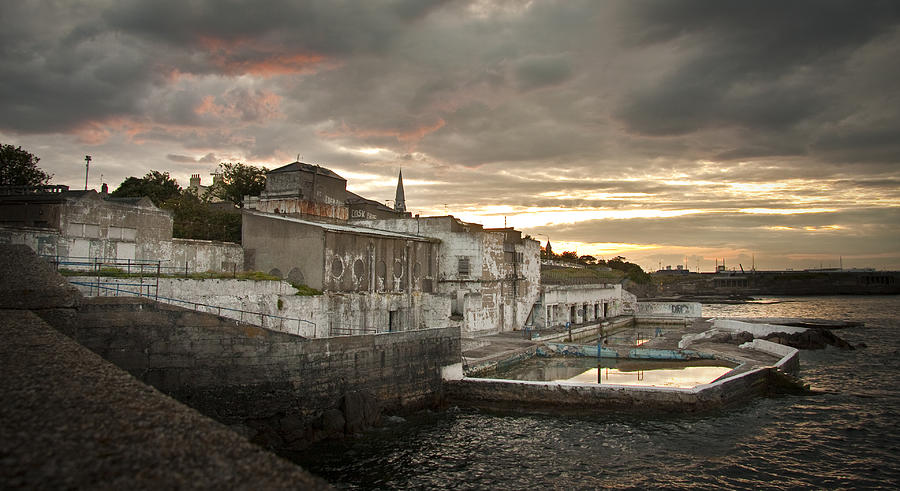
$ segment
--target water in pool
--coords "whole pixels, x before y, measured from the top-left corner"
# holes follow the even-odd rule
[[[515,380],[571,382],[600,384],[688,388],[711,382],[731,371],[732,367],[719,360],[671,361],[602,359],[602,366],[598,367],[596,358],[582,357],[534,357],[502,371],[485,374],[483,378],[491,378]],[[602,378],[598,382],[598,371]]]

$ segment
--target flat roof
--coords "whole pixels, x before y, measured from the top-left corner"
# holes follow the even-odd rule
[[[392,238],[410,240],[414,240],[428,242],[440,242],[440,240],[435,238],[391,231],[355,225],[345,225],[314,221],[301,219],[296,217],[245,210],[244,213],[259,217],[285,221],[322,228],[323,230],[339,233],[351,233]]]

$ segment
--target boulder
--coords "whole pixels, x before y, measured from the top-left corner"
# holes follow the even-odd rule
[[[800,349],[822,349],[830,345],[841,349],[852,350],[855,348],[844,340],[833,334],[830,330],[819,327],[815,328],[810,328],[802,332],[789,334],[782,332],[772,333],[765,337],[764,339]]]
[[[345,433],[352,434],[361,432],[380,423],[381,409],[377,399],[373,394],[367,391],[351,391],[344,394],[341,404],[341,408],[345,421]]]

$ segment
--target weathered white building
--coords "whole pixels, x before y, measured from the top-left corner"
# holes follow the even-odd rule
[[[540,277],[540,244],[535,240],[522,236],[521,232],[510,228],[498,229],[485,229],[482,225],[464,222],[452,216],[376,220],[365,220],[353,222],[369,227],[440,239],[437,266],[437,284],[436,291],[450,296],[453,317],[462,321],[463,335],[472,336],[485,335],[522,328],[532,316],[532,310],[539,295]]]
[[[458,324],[451,317],[449,296],[435,292],[434,286],[438,270],[437,261],[440,240],[424,236],[370,228],[348,223],[319,222],[285,215],[245,211],[243,215],[243,240],[246,268],[258,270],[324,291],[323,312],[327,312],[327,332],[344,332],[351,333],[397,331]],[[291,300],[288,306],[318,305],[319,300]],[[318,312],[310,311],[305,313],[311,318],[323,319]]]
[[[587,284],[585,285],[546,285],[541,288],[541,293],[539,302],[535,309],[535,316],[533,326],[540,328],[563,326],[569,323],[573,325],[601,321],[606,318],[634,312],[637,300],[634,295],[622,289],[621,284]]]
[[[26,244],[42,256],[51,256],[67,262],[109,262],[126,265],[130,262],[160,262],[163,272],[180,271],[243,271],[243,252],[239,244],[172,238],[173,220],[170,213],[155,206],[149,198],[113,198],[95,191],[68,191],[65,185],[47,188],[28,190],[13,194],[0,195],[0,242]]]

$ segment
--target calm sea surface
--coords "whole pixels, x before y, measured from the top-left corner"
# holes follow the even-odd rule
[[[896,488],[900,482],[900,301],[900,296],[865,297],[839,296],[831,297],[765,297],[774,304],[704,305],[704,316],[759,317],[809,317],[862,321],[866,326],[834,331],[854,345],[864,342],[869,347],[850,351],[831,349],[802,352],[801,377],[824,394],[760,399],[740,407],[700,416],[633,417],[628,415],[568,417],[505,415],[453,408],[445,412],[422,413],[386,425],[359,438],[323,443],[295,457],[295,461],[341,488],[527,489],[535,486],[554,488],[742,488],[765,489],[824,488]]]

